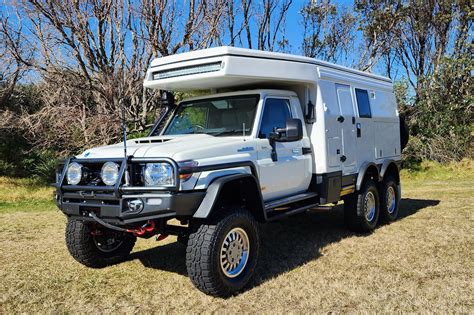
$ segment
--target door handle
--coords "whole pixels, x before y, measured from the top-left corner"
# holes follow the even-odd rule
[[[338,117],[337,120],[338,122],[343,123],[345,119],[344,118],[342,115]]]
[[[347,156],[343,155],[340,157],[341,162],[345,162],[347,158],[345,157]]]
[[[357,133],[357,137],[361,137],[361,124],[359,123],[356,124]]]

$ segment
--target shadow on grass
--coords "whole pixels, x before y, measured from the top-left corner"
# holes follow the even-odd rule
[[[294,216],[281,221],[261,225],[261,244],[259,261],[254,278],[246,289],[250,289],[281,274],[294,269],[321,256],[320,252],[326,246],[356,234],[346,229],[343,218],[343,206],[337,206],[333,211],[310,211],[306,214]],[[185,261],[186,250],[184,245],[176,242],[131,254],[130,259],[139,259],[145,267],[153,268],[168,271],[187,276]],[[401,199],[399,218],[402,219],[414,214],[424,208],[439,204],[439,200]]]

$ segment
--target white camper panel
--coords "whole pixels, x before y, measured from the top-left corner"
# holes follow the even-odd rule
[[[399,121],[391,79],[306,57],[278,53],[259,51],[230,47],[218,47],[209,49],[179,54],[155,59],[147,72],[144,87],[176,91],[197,90],[205,90],[218,91],[263,88],[290,90],[296,92],[304,113],[309,99],[315,105],[316,123],[306,125],[307,131],[311,138],[314,165],[313,172],[319,174],[342,171],[344,175],[356,173],[364,162],[392,157],[399,160],[400,154]],[[363,117],[359,112],[357,96],[357,90],[367,91],[370,105],[371,117]]]

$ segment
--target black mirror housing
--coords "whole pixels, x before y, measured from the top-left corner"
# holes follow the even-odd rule
[[[290,118],[291,119],[287,119],[285,128],[277,128],[275,131],[274,136],[274,140],[280,142],[289,142],[301,140],[303,136],[303,130],[302,123],[300,119],[296,119]]]
[[[171,108],[175,107],[175,100],[174,95],[172,92],[164,90],[161,90],[160,92],[161,102],[163,106]]]

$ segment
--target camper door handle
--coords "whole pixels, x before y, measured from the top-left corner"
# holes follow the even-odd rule
[[[343,123],[345,119],[344,118],[343,116],[339,116],[337,119],[338,122]]]
[[[361,137],[361,124],[359,123],[356,124],[357,133],[357,137]]]

